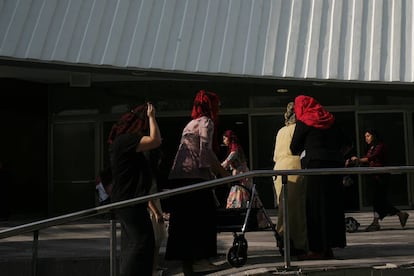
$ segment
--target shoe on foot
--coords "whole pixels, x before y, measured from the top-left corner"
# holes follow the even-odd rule
[[[380,229],[380,225],[375,223],[372,223],[372,224],[368,226],[365,230],[366,232],[379,231]]]
[[[404,212],[403,211],[399,217],[400,223],[403,228],[404,228],[408,219],[409,215],[408,213]]]

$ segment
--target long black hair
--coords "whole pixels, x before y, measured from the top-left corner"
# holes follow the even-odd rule
[[[372,144],[370,144],[374,146],[376,145],[381,141],[380,136],[377,130],[373,128],[369,128],[364,131],[364,136],[365,134],[366,133],[370,133],[373,137]]]

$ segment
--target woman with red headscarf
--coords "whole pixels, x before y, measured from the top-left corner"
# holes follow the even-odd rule
[[[346,247],[345,223],[343,199],[343,187],[340,175],[309,175],[304,177],[306,188],[306,217],[309,252],[298,258],[303,259],[329,259],[333,258],[333,253],[332,248],[339,247]],[[302,169],[344,167],[345,161],[341,152],[343,144],[343,136],[335,124],[334,116],[313,98],[308,96],[301,95],[295,98],[294,107],[297,121],[290,146],[292,153],[296,155],[300,155]]]
[[[129,112],[123,114],[119,120],[113,126],[108,138],[113,184],[111,196],[111,201],[114,202],[131,199],[137,197],[148,195],[152,182],[152,175],[150,164],[143,153],[161,146],[161,138],[160,131],[155,116],[155,109],[152,104],[148,103],[136,107]],[[153,267],[154,257],[154,236],[152,224],[147,208],[148,203],[141,203],[116,210],[116,215],[120,221],[122,230],[120,275],[124,276],[135,275],[146,275],[151,276]]]
[[[171,201],[167,245],[165,259],[170,260],[178,260],[182,261],[184,275],[192,275],[202,263],[205,268],[213,269],[206,259],[217,256],[216,204],[212,189],[203,189],[173,197]],[[229,175],[221,166],[212,146],[218,142],[213,139],[219,110],[219,98],[215,93],[201,90],[196,95],[191,115],[192,119],[184,128],[179,146],[169,176],[170,183],[172,188],[182,187],[214,179],[218,175],[224,176]]]
[[[225,160],[221,164],[226,170],[230,170],[234,176],[235,175],[249,171],[246,158],[243,150],[240,144],[239,144],[237,136],[235,132],[231,130],[226,130],[223,135],[223,143],[228,147],[228,154]],[[236,208],[247,208],[250,200],[251,190],[253,186],[251,178],[244,178],[237,184],[231,187],[227,198],[226,207],[227,209]],[[258,210],[257,216],[258,228],[264,228],[269,226],[263,213],[262,210]],[[256,208],[262,207],[262,204],[256,190],[256,195],[252,203],[251,207]]]
[[[246,157],[242,148],[238,141],[237,135],[231,130],[226,130],[223,135],[223,143],[228,149],[228,154],[226,158],[221,165],[227,170],[231,170],[233,176],[235,175],[249,171],[246,161]],[[252,182],[250,178],[245,178],[240,181],[240,185],[233,185],[230,190],[229,194],[227,198],[226,208],[247,208],[247,205],[250,199],[249,193],[247,189],[252,189]],[[241,187],[242,184],[245,188]]]

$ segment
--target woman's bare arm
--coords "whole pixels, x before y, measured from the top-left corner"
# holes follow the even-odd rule
[[[161,134],[155,116],[155,109],[152,104],[148,103],[147,116],[148,114],[149,120],[149,126],[150,132],[149,136],[143,136],[140,141],[140,142],[137,147],[137,152],[147,151],[156,148],[160,146],[162,141],[161,136]]]

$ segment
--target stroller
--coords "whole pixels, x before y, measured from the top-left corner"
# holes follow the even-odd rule
[[[234,236],[233,244],[227,252],[227,260],[230,265],[234,267],[242,267],[247,261],[247,255],[248,243],[245,237],[245,233],[249,231],[273,231],[277,244],[278,244],[281,239],[276,229],[276,225],[271,220],[261,202],[256,190],[256,186],[254,183],[251,189],[237,183],[233,185],[238,185],[247,191],[249,195],[249,201],[246,208],[221,208],[217,210],[217,232],[233,232],[233,238]],[[259,226],[258,217],[259,212],[262,212],[266,226],[264,227],[260,225]],[[259,200],[259,208],[254,208],[252,207],[254,200]],[[239,235],[238,232],[242,232]]]

